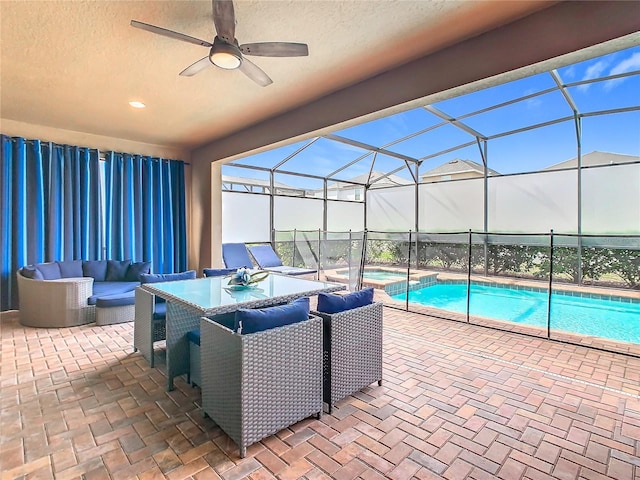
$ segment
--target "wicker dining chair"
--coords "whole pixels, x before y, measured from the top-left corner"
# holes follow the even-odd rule
[[[323,400],[327,405],[330,414],[336,402],[350,395],[375,382],[382,385],[382,349],[383,327],[383,303],[373,303],[367,305],[337,313],[329,314],[313,311],[312,315],[317,315],[323,319]]]
[[[208,318],[202,318],[200,331],[201,379],[202,405],[203,413],[208,416],[239,446],[240,456],[244,458],[248,446],[312,415],[320,416],[322,412],[322,319],[310,315],[308,320],[258,332],[242,335]]]

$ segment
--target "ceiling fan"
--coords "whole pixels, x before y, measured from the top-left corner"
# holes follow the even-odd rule
[[[131,26],[164,36],[210,48],[209,55],[197,61],[180,72],[180,76],[193,76],[212,64],[224,69],[238,69],[255,82],[263,87],[273,83],[272,79],[260,68],[243,55],[274,57],[292,57],[308,55],[308,45],[303,43],[279,42],[265,42],[244,44],[240,45],[235,37],[235,14],[232,0],[212,0],[214,29],[217,33],[212,43],[174,31],[134,20],[131,21]]]

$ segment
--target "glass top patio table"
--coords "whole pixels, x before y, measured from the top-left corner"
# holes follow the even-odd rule
[[[174,302],[198,311],[203,315],[209,315],[232,312],[241,308],[257,308],[289,301],[306,296],[312,296],[322,292],[332,292],[346,289],[345,285],[321,281],[309,280],[277,274],[270,274],[266,279],[245,289],[240,289],[236,286],[229,285],[230,277],[210,277],[192,280],[144,284],[142,288],[169,301]]]

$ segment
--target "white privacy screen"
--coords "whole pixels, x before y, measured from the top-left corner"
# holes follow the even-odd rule
[[[323,228],[323,200],[317,200],[293,197],[274,197],[274,229],[279,230],[316,230]]]
[[[489,177],[488,182],[489,199],[488,218],[488,232],[513,232],[538,233],[547,232],[552,229],[557,233],[577,233],[577,170],[572,170],[501,177]]]
[[[612,233],[621,234],[640,234],[640,164],[630,164],[598,168],[584,169],[582,173],[582,229],[585,234],[595,233],[600,234]]]
[[[222,239],[223,243],[257,242],[266,242],[270,241],[270,234],[269,217],[270,207],[269,196],[227,192],[222,192]]]
[[[483,230],[484,206],[484,182],[482,178],[474,179],[450,182],[433,183],[420,185],[419,190],[419,230],[427,232]]]
[[[327,201],[327,231],[362,231],[364,228],[364,203],[349,203],[345,202]]]
[[[416,229],[415,222],[415,185],[371,190],[367,194],[367,229],[375,231],[407,231]]]

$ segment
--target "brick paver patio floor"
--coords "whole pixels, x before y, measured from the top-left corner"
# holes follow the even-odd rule
[[[0,478],[91,479],[167,478],[172,479],[304,478],[481,479],[595,479],[640,480],[640,359],[387,309],[385,313],[385,362],[383,387],[375,385],[341,402],[331,415],[303,421],[249,448],[247,458],[239,459],[237,449],[211,420],[202,418],[198,407],[201,392],[178,379],[175,391],[167,393],[162,368],[150,369],[141,355],[132,353],[132,324],[44,330],[21,327],[16,320],[2,320],[0,450]]]

